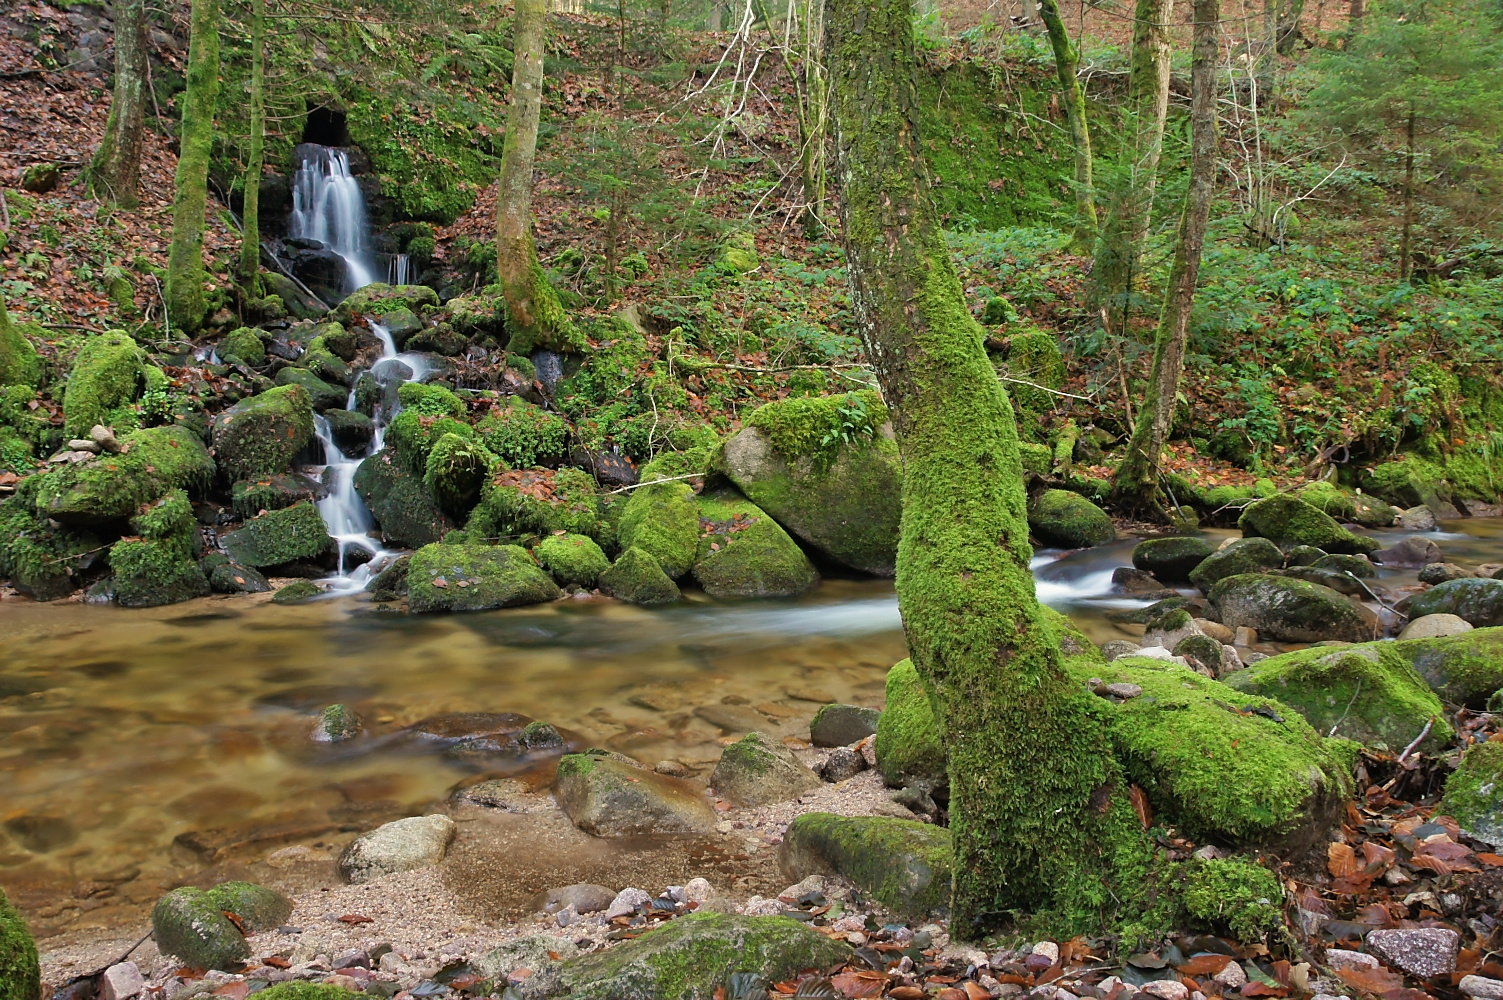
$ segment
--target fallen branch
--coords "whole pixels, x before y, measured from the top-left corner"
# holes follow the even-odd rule
[[[1399,765],[1403,765],[1408,756],[1414,751],[1430,732],[1435,720],[1435,716],[1431,716],[1419,734],[1404,750],[1398,757],[1397,762]]]

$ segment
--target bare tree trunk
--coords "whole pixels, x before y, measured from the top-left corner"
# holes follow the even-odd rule
[[[1219,53],[1220,0],[1195,0],[1192,75],[1192,157],[1188,191],[1156,337],[1154,359],[1146,398],[1137,419],[1127,454],[1114,476],[1113,492],[1119,503],[1141,510],[1156,510],[1164,503],[1158,488],[1158,466],[1172,427],[1217,167],[1216,71]]]
[[[579,346],[579,336],[547,279],[538,260],[532,230],[531,207],[534,163],[540,116],[547,0],[516,0],[513,28],[513,72],[511,102],[500,170],[497,219],[497,273],[505,301],[510,339],[507,350],[525,354],[538,347],[565,351]]]
[[[1286,5],[1278,11],[1276,33],[1276,51],[1281,54],[1289,54],[1301,38],[1301,22],[1304,6],[1304,0],[1287,0]]]
[[[264,88],[265,0],[253,0],[251,43],[252,50],[249,151],[243,192],[242,236],[239,264],[240,283],[247,297],[257,297],[259,293],[260,242],[259,215],[259,188],[263,171],[264,149]]]
[[[1413,244],[1412,233],[1414,221],[1414,204],[1415,186],[1414,179],[1415,157],[1415,133],[1416,115],[1412,108],[1406,123],[1406,140],[1404,194],[1404,205],[1400,251],[1400,281],[1407,283],[1412,279],[1413,266]]]
[[[1348,31],[1354,33],[1360,29],[1361,24],[1365,16],[1365,0],[1350,0]]]
[[[1061,15],[1057,0],[1040,0],[1040,11],[1054,52],[1057,75],[1064,98],[1067,121],[1071,134],[1074,159],[1076,215],[1073,243],[1076,252],[1086,252],[1095,238],[1098,224],[1093,187],[1093,155],[1082,87],[1078,79],[1079,54],[1071,40]]]
[[[167,283],[168,312],[175,330],[190,335],[202,325],[206,310],[202,248],[207,198],[207,180],[219,83],[218,0],[191,0],[190,42],[185,91],[182,95],[179,162],[176,170],[172,236],[169,252]]]
[[[117,0],[115,7],[115,74],[113,98],[104,136],[90,163],[87,173],[88,190],[92,196],[131,209],[139,204],[139,176],[144,134],[143,128],[147,81],[147,42],[144,0]]]

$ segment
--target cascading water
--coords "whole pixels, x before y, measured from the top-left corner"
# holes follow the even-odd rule
[[[391,257],[388,268],[388,283],[392,285],[406,285],[410,283],[410,259],[408,254],[396,254]]]
[[[300,148],[304,158],[295,176],[293,188],[293,209],[289,229],[290,236],[319,241],[343,259],[347,267],[347,292],[374,282],[374,257],[370,250],[363,194],[350,169],[348,157],[344,151],[336,148],[306,144]]]

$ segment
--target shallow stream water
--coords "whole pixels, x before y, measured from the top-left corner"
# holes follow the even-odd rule
[[[707,776],[725,740],[742,733],[748,717],[776,736],[804,736],[818,704],[833,700],[879,706],[888,667],[906,654],[891,581],[829,579],[800,600],[730,603],[694,596],[671,608],[651,610],[595,599],[479,614],[419,617],[379,612],[356,597],[343,597],[295,606],[272,606],[263,596],[211,598],[148,612],[78,604],[38,605],[17,597],[0,604],[0,882],[42,935],[136,924],[166,885],[213,878],[291,844],[332,848],[387,819],[422,811],[463,783],[517,769],[500,758],[445,755],[405,737],[404,728],[432,716],[471,712],[518,712],[652,763],[672,756]],[[1080,553],[1039,552],[1034,565],[1040,599],[1068,613],[1096,642],[1127,636],[1105,613],[1143,603],[1110,595],[1112,568],[1129,564],[1132,539]],[[1468,519],[1430,533],[1448,557],[1470,564],[1503,560],[1503,519]],[[371,734],[354,751],[315,744],[308,738],[316,712],[335,701],[360,713]],[[1414,582],[1413,570],[1381,575],[1389,586]],[[1385,546],[1403,536],[1380,532]]]

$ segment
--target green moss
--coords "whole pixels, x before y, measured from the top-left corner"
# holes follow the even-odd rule
[[[221,474],[227,482],[263,478],[286,471],[293,459],[313,439],[314,425],[313,399],[306,389],[296,384],[274,388],[243,401],[216,417],[212,427],[212,436]]]
[[[12,324],[5,307],[4,300],[0,297],[0,387],[17,385],[34,387],[40,378],[41,366],[35,349],[26,334],[24,324]]]
[[[496,463],[496,458],[483,444],[472,436],[445,433],[434,444],[427,457],[424,480],[428,492],[446,512],[460,518],[468,514],[478,501],[488,473]]]
[[[196,888],[182,887],[171,891],[159,900],[152,911],[152,923],[156,942],[163,953],[175,956],[188,965],[200,968],[225,970],[236,966],[250,955],[250,950],[244,937],[208,894]]]
[[[480,448],[474,428],[458,419],[448,416],[425,415],[414,409],[404,409],[388,425],[385,438],[386,444],[395,454],[404,469],[418,476],[426,476],[429,457],[438,441],[446,435],[473,442]]]
[[[248,521],[239,529],[223,536],[222,543],[225,550],[234,561],[256,568],[275,566],[307,559],[316,559],[328,553],[335,546],[314,503],[304,501],[284,509],[266,512]]]
[[[528,468],[540,465],[556,465],[568,457],[568,428],[563,419],[517,396],[511,396],[477,424],[476,428],[488,448],[514,468]]]
[[[110,425],[121,407],[134,401],[140,393],[144,355],[133,339],[122,330],[87,337],[74,362],[63,397],[65,433],[74,437],[84,437],[95,424]]]
[[[4,893],[0,890],[0,1000],[42,1000],[39,960],[33,937],[23,918]]]
[[[63,523],[75,525],[100,525],[129,518],[144,504],[155,501],[174,488],[196,493],[206,488],[214,475],[215,463],[198,437],[182,426],[169,426],[136,431],[121,438],[122,453],[75,465],[42,476],[36,492],[38,510]]]
[[[625,549],[608,570],[599,575],[599,584],[602,590],[629,603],[648,605],[671,603],[681,598],[681,591],[650,553],[633,546]]]
[[[1485,627],[1462,634],[1438,638],[1401,640],[1392,644],[1394,650],[1403,656],[1443,701],[1479,710],[1485,707],[1491,694],[1503,687],[1503,627]]]
[[[1184,905],[1191,917],[1205,927],[1216,932],[1228,932],[1238,941],[1245,944],[1261,943],[1283,927],[1283,888],[1276,875],[1251,859],[1240,857],[1197,861],[1187,866],[1183,892]]]
[[[321,335],[308,342],[303,355],[296,360],[299,367],[307,370],[325,382],[349,386],[353,375],[348,365],[330,349],[329,345]]]
[[[1307,484],[1295,494],[1298,499],[1332,517],[1341,521],[1351,521],[1356,513],[1356,506],[1353,496],[1333,483],[1324,481]]]
[[[230,881],[210,887],[205,893],[221,910],[235,914],[252,934],[274,929],[286,923],[292,912],[292,902],[281,893],[266,887],[242,881]]]
[[[635,547],[652,556],[663,572],[673,579],[681,577],[692,568],[698,552],[700,536],[699,510],[693,489],[684,481],[648,483],[633,490],[621,513],[618,529],[621,548]]]
[[[699,498],[699,543],[691,573],[702,588],[712,597],[788,597],[804,592],[818,581],[818,575],[808,557],[778,524],[756,505],[732,493]]]
[[[835,874],[844,877],[892,913],[905,919],[922,920],[937,911],[948,911],[953,859],[948,830],[919,822],[872,816],[850,817],[821,813],[805,813],[794,820],[785,834],[779,858],[795,877],[808,873]]]
[[[314,411],[321,412],[331,409],[342,409],[348,397],[347,392],[326,382],[313,372],[300,367],[286,367],[278,371],[274,380],[276,385],[281,387],[296,386],[302,388],[309,394]]]
[[[537,469],[498,472],[487,480],[479,503],[472,512],[465,529],[476,538],[508,538],[532,535],[544,536],[563,531],[603,539],[606,534],[600,518],[599,499],[594,478],[582,470],[568,468],[557,471]]]
[[[260,364],[266,357],[265,345],[255,329],[240,327],[221,337],[217,350],[222,359],[234,358],[250,364]]]
[[[789,461],[807,456],[831,460],[840,446],[870,440],[876,436],[889,415],[876,391],[864,390],[835,396],[792,398],[760,406],[745,421],[746,425],[756,427],[767,435],[774,449]]]
[[[439,306],[439,296],[433,288],[419,284],[393,286],[382,283],[373,283],[356,290],[339,303],[333,312],[333,319],[348,327],[357,316],[379,317],[405,308],[418,315]]]
[[[242,519],[252,518],[263,511],[283,509],[299,502],[318,500],[318,484],[304,476],[297,474],[267,476],[262,479],[248,480],[235,483],[231,492],[233,510]]]
[[[197,527],[186,493],[177,489],[130,520],[131,526],[141,538],[119,540],[110,549],[109,560],[114,573],[113,585],[117,602],[124,607],[153,607],[175,603],[207,595],[210,589],[208,580],[195,559]]]
[[[425,546],[414,554],[408,570],[409,601],[412,612],[484,610],[550,601],[561,596],[558,586],[538,566],[526,550],[516,545],[436,545]]]
[[[271,602],[280,605],[298,604],[322,595],[323,591],[319,586],[310,580],[297,580],[283,586],[276,591],[271,598]]]
[[[529,354],[539,348],[561,353],[583,353],[587,346],[583,331],[572,321],[537,258],[530,232],[526,238],[526,251],[530,260],[525,272],[525,287],[511,289],[505,300],[506,325],[509,333],[506,351],[518,354]],[[530,309],[525,316],[511,306],[514,301],[526,301]]]
[[[1443,472],[1430,463],[1414,456],[1406,455],[1397,460],[1377,465],[1363,474],[1361,484],[1364,491],[1402,509],[1423,505],[1440,505],[1449,503],[1451,492],[1449,484],[1445,482]]]
[[[1053,455],[1051,450],[1047,445],[1028,442],[1019,442],[1019,449],[1024,472],[1042,476],[1049,475],[1053,468]]]
[[[1116,531],[1109,516],[1091,501],[1071,491],[1054,489],[1043,491],[1029,508],[1028,517],[1029,526],[1042,542],[1069,548],[1083,548],[1107,543],[1115,539]]]
[[[1237,523],[1247,537],[1265,537],[1284,547],[1303,544],[1317,547],[1327,552],[1346,553],[1364,553],[1374,551],[1381,546],[1375,539],[1357,535],[1342,526],[1331,516],[1292,495],[1281,495],[1257,502],[1245,509]]]
[[[1055,390],[1062,388],[1065,374],[1064,360],[1055,337],[1046,331],[1033,330],[1014,334],[1011,339],[1006,361],[1008,374],[1013,378],[1027,381],[1033,385],[1008,384],[1008,390],[1018,409],[1025,413],[1024,421],[1053,409],[1055,397],[1034,385]]]
[[[257,994],[260,1000],[356,1000],[369,995],[329,984],[293,981],[274,984]]]
[[[1228,508],[1239,510],[1258,497],[1257,492],[1251,487],[1244,484],[1218,486],[1197,491],[1191,495],[1203,510],[1212,513],[1225,513]]]
[[[1189,580],[1207,594],[1217,581],[1226,577],[1280,568],[1284,562],[1284,555],[1273,542],[1262,538],[1253,538],[1238,540],[1206,557],[1189,574]]]
[[[354,478],[354,487],[379,524],[387,544],[414,548],[437,541],[456,526],[425,490],[421,476],[412,473],[395,455],[391,446],[360,463]]]
[[[1148,539],[1141,542],[1133,549],[1131,557],[1135,568],[1151,573],[1161,581],[1172,582],[1188,581],[1192,572],[1215,551],[1204,538],[1197,535]]]
[[[1443,798],[1436,813],[1452,816],[1467,834],[1497,846],[1503,846],[1503,744],[1488,741],[1472,745],[1463,753],[1459,767],[1447,779]]]
[[[610,568],[610,562],[594,540],[585,535],[566,533],[547,536],[534,550],[534,554],[543,567],[548,570],[560,584],[593,587],[601,574]]]
[[[99,546],[98,539],[89,533],[58,526],[37,512],[34,505],[42,477],[32,477],[22,481],[16,494],[0,503],[0,577],[8,577],[18,589],[40,601],[56,600],[77,589],[77,573],[91,565]]]
[[[895,788],[915,780],[938,784],[946,780],[946,754],[938,736],[939,730],[929,698],[911,661],[905,658],[890,669],[886,679],[886,703],[878,722],[875,743],[877,765],[887,783]]]

